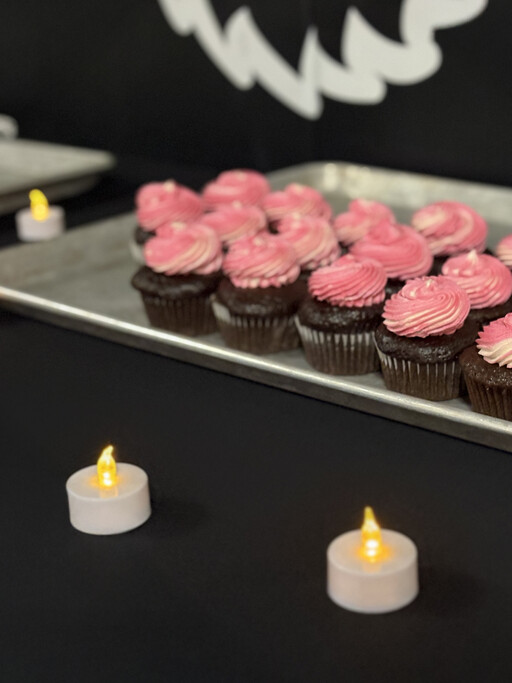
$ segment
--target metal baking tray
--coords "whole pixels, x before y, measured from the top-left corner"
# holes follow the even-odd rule
[[[28,193],[34,186],[40,189],[53,201],[79,194],[89,189],[99,180],[100,174],[115,166],[115,159],[113,155],[104,151],[72,147],[50,143],[19,139],[9,140],[0,138],[0,215],[28,205]]]
[[[260,357],[227,349],[217,333],[196,340],[149,327],[138,293],[130,287],[129,281],[137,266],[131,260],[128,244],[136,221],[130,213],[72,231],[54,241],[13,247],[0,252],[0,304],[9,309],[69,328],[301,394],[512,452],[512,423],[474,413],[464,398],[438,403],[410,397],[387,390],[380,375],[375,373],[359,377],[333,377],[316,372],[308,366],[300,350]],[[469,203],[487,218],[491,226],[491,246],[512,228],[508,221],[512,213],[512,190],[501,188],[336,162],[309,164],[274,172],[268,176],[274,189],[292,182],[307,183],[322,191],[337,211],[343,210],[350,198],[361,196],[384,201],[392,206],[400,220],[407,221],[413,210],[434,200],[453,199]]]

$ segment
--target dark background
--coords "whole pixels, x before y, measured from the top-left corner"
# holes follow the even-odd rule
[[[505,184],[512,182],[510,122],[512,111],[510,80],[510,30],[512,7],[506,0],[493,0],[482,14],[471,22],[437,32],[436,38],[443,51],[443,65],[432,78],[412,86],[389,86],[387,98],[379,105],[357,106],[326,100],[322,118],[310,122],[287,109],[259,87],[239,92],[206,57],[194,37],[181,37],[171,30],[156,0],[98,0],[76,1],[2,0],[0,11],[0,111],[18,119],[23,137],[108,149],[126,158],[131,157],[220,169],[237,166],[253,166],[264,171],[308,160],[340,159]],[[316,23],[323,46],[339,60],[339,42],[347,5],[355,5],[380,32],[397,41],[400,0],[267,0],[249,2],[255,19],[272,44],[295,66],[307,25]],[[212,0],[221,20],[225,21],[242,0]]]

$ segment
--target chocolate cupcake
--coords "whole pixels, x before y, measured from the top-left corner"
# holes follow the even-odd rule
[[[383,221],[394,223],[396,222],[395,216],[389,207],[379,202],[361,199],[356,199],[349,203],[348,210],[336,216],[333,222],[333,228],[339,243],[342,248],[347,248],[367,234],[370,229]]]
[[[284,218],[289,215],[300,216],[309,216],[318,217],[330,220],[332,213],[332,209],[320,192],[311,187],[297,183],[293,183],[286,186],[284,190],[270,193],[263,199],[262,206],[268,218],[270,230],[276,232],[278,223]]]
[[[313,270],[330,264],[342,255],[331,225],[326,219],[309,216],[296,216],[290,215],[281,220],[277,226],[277,232],[292,245],[296,253],[301,272],[301,278],[306,282]]]
[[[139,263],[144,263],[143,247],[148,240],[155,236],[157,228],[174,223],[189,223],[198,219],[203,212],[203,204],[201,198],[193,191],[170,180],[162,183],[148,183],[139,189],[135,197],[136,213],[138,224],[135,230],[133,239],[130,245],[130,250],[134,259]]]
[[[512,312],[503,317],[488,324],[480,333],[476,343],[461,354],[460,361],[469,395],[471,405],[476,412],[512,421]]]
[[[349,252],[360,258],[373,258],[382,264],[388,278],[386,292],[388,297],[400,290],[406,280],[425,275],[430,272],[433,262],[433,258],[425,239],[408,226],[391,223],[390,221],[382,221],[368,230],[367,234],[359,239],[351,245]]]
[[[411,220],[412,227],[425,237],[434,256],[433,275],[441,273],[442,266],[448,257],[468,252],[474,249],[480,253],[484,252],[488,229],[485,220],[472,208],[464,204],[453,201],[441,201],[429,205],[414,213]]]
[[[469,297],[455,282],[443,276],[418,278],[407,282],[400,291],[386,301],[383,314],[384,322],[376,330],[375,339],[385,383],[387,388],[401,393],[437,401],[452,399],[461,394],[461,370],[458,360],[460,353],[474,342],[478,328],[477,322],[467,319],[470,308]]]
[[[267,221],[264,212],[258,206],[243,206],[237,202],[233,204],[221,205],[213,211],[201,217],[201,223],[214,229],[222,243],[224,249],[227,251],[230,245],[243,237],[251,237],[263,231],[267,232]]]
[[[165,237],[155,237],[147,242],[144,248],[146,266],[141,267],[131,280],[132,286],[139,291],[150,323],[156,327],[186,335],[195,336],[211,333],[217,328],[211,308],[211,297],[221,278],[222,251],[220,241],[214,231],[197,223],[182,230],[171,232]]]
[[[264,198],[270,191],[270,186],[264,175],[254,170],[234,169],[222,172],[219,176],[204,187],[202,195],[206,210],[214,210],[223,205],[237,203],[244,206],[261,206]]]
[[[344,255],[331,265],[319,269],[312,273],[308,281],[309,296],[300,306],[296,320],[306,358],[310,365],[321,372],[337,375],[358,375],[378,370],[379,362],[374,343],[374,332],[380,323],[385,296],[386,274],[381,264],[371,259],[359,259],[351,255]]]
[[[512,274],[508,268],[495,257],[485,254],[478,254],[475,249],[471,252],[450,258],[442,265],[442,274],[450,278],[466,291],[470,301],[471,309],[468,317],[476,321],[480,327],[495,319],[500,318],[512,311]]]
[[[300,270],[294,250],[282,237],[261,233],[253,237],[240,239],[233,244],[225,257],[223,268],[226,278],[221,281],[213,301],[213,309],[221,335],[228,346],[244,351],[259,354],[271,353],[298,347],[299,340],[293,319],[303,295],[303,285],[298,280]]]

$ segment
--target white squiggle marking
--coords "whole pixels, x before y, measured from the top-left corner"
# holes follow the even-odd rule
[[[316,27],[310,26],[306,32],[296,71],[267,40],[255,22],[249,8],[243,5],[231,15],[223,29],[209,0],[158,0],[165,17],[175,31],[182,35],[194,34],[202,47],[220,71],[239,89],[247,89],[258,83],[290,109],[307,118],[314,119],[320,117],[323,109],[323,96],[339,101],[355,104],[377,104],[385,98],[388,84],[407,85],[425,80],[438,70],[442,61],[442,53],[435,40],[434,31],[467,22],[479,15],[486,8],[488,0],[403,0],[400,12],[400,34],[403,42],[390,40],[374,29],[355,7],[349,8],[342,33],[340,51],[343,63],[332,58],[321,46]]]

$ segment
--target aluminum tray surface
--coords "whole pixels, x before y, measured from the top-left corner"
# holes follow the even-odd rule
[[[129,282],[137,267],[131,259],[127,245],[136,222],[132,214],[128,214],[78,229],[50,242],[11,247],[0,252],[0,303],[4,307],[36,318],[114,341],[291,391],[512,452],[512,423],[474,413],[465,399],[436,403],[388,391],[379,373],[358,377],[335,377],[318,373],[308,366],[300,350],[260,357],[228,349],[218,334],[194,339],[152,328],[148,325],[138,293],[131,288]],[[361,196],[386,202],[392,206],[400,220],[407,221],[413,210],[430,202],[443,199],[453,199],[469,203],[487,218],[491,227],[490,246],[512,229],[508,221],[512,213],[512,191],[507,189],[371,168],[337,162],[310,164],[282,170],[268,175],[273,187],[277,189],[292,181],[310,184],[324,193],[337,212],[343,210],[351,198]]]
[[[95,184],[101,174],[114,166],[115,160],[112,154],[103,151],[72,147],[29,140],[16,139],[12,140],[0,140],[0,213],[5,213],[27,205],[27,194],[34,186],[42,189],[52,201],[84,192]]]

